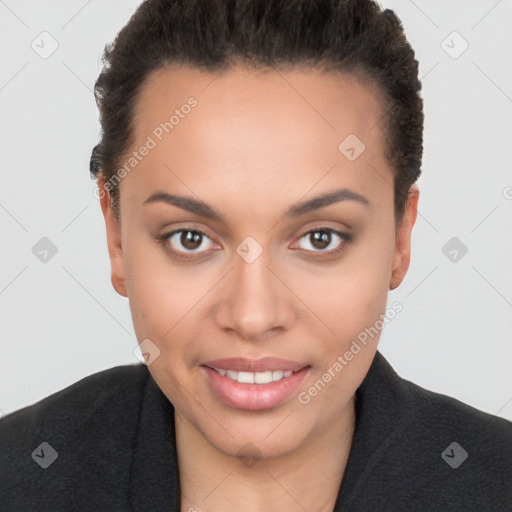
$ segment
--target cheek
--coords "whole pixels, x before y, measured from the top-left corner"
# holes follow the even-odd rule
[[[362,253],[356,265],[340,266],[339,272],[325,280],[323,287],[308,295],[308,302],[318,315],[313,320],[312,339],[322,338],[318,345],[323,351],[315,353],[318,362],[317,370],[303,390],[306,399],[311,399],[311,410],[322,411],[325,420],[336,416],[361,383],[369,368],[375,354],[382,329],[382,316],[386,310],[389,278],[386,274],[387,262],[391,261],[388,254]]]
[[[201,333],[197,331],[199,324],[193,322],[194,317],[202,313],[200,300],[205,293],[205,288],[200,284],[203,277],[194,270],[187,272],[186,268],[173,266],[167,261],[163,249],[157,244],[137,242],[135,235],[126,245],[125,262],[126,276],[129,283],[129,303],[135,332],[139,343],[146,339],[151,340],[159,349],[159,355],[150,366],[151,372],[157,375],[167,374],[166,383],[174,377],[181,381],[185,380],[184,373],[193,366],[197,358],[194,352],[194,339],[201,339]]]
[[[319,318],[323,319],[328,326],[335,332],[337,337],[346,340],[346,337],[355,335],[370,324],[374,323],[380,313],[385,310],[389,285],[391,263],[393,254],[392,249],[392,244],[383,237],[380,242],[373,247],[367,242],[353,247],[346,257],[339,265],[321,273],[316,272],[312,275],[304,274],[304,288],[308,303]]]
[[[164,260],[159,253],[163,249],[145,241],[137,242],[137,237],[128,237],[128,242],[123,247],[127,286],[131,312],[135,331],[139,340],[150,338],[161,339],[163,335],[177,323],[182,314],[180,304],[183,304],[183,294],[185,290],[177,283]]]

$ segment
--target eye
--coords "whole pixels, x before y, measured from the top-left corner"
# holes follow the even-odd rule
[[[351,241],[351,236],[331,228],[322,227],[313,229],[304,234],[299,240],[299,244],[303,239],[306,243],[304,248],[309,251],[325,253],[333,253],[341,250],[345,243]]]
[[[164,235],[163,235],[157,239],[166,245],[168,250],[179,255],[184,255],[204,252],[205,249],[208,249],[208,245],[207,240],[211,241],[210,239],[203,231],[195,229],[180,229]]]

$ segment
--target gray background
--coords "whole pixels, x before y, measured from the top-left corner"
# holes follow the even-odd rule
[[[0,173],[0,236],[0,415],[29,405],[95,372],[121,364],[138,362],[132,350],[137,346],[127,300],[112,289],[103,217],[88,170],[90,153],[99,136],[99,122],[92,90],[101,66],[100,54],[140,3],[136,0],[0,1]],[[512,216],[512,69],[511,0],[414,0],[395,0],[381,3],[397,12],[420,62],[426,116],[423,173],[419,181],[420,193],[419,215],[413,236],[412,264],[404,283],[389,295],[389,306],[397,299],[405,308],[384,330],[379,347],[400,375],[422,386],[452,396],[477,408],[512,419]],[[57,253],[43,264],[33,253],[33,247],[45,236],[57,247]],[[39,52],[51,50],[51,37],[59,46],[49,58],[42,58],[30,45],[40,46]],[[457,262],[450,261],[452,247],[442,250],[452,237],[457,237]],[[460,244],[469,250],[461,258]]]

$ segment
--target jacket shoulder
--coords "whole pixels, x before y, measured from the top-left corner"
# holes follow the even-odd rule
[[[114,367],[91,374],[60,390],[32,404],[10,413],[0,419],[0,432],[4,434],[9,431],[18,432],[28,429],[32,430],[37,426],[41,428],[55,424],[64,419],[69,427],[77,426],[96,410],[104,406],[108,402],[115,402],[124,395],[140,391],[142,383],[146,380],[148,371],[146,366],[142,364],[128,364]]]
[[[92,374],[55,393],[33,404],[8,414],[0,419],[0,452],[2,456],[0,467],[0,495],[12,506],[20,506],[9,510],[27,509],[56,510],[55,496],[69,504],[83,501],[89,505],[106,494],[123,499],[123,490],[127,484],[134,440],[136,435],[143,392],[149,373],[146,365],[139,363],[118,366]],[[90,495],[90,489],[98,489],[97,495]]]
[[[465,510],[482,510],[491,503],[495,510],[508,510],[512,503],[512,422],[505,419],[482,411],[449,396],[426,389],[402,378],[401,383],[406,397],[405,404],[407,412],[403,417],[403,429],[398,429],[399,435],[394,438],[396,453],[400,453],[403,462],[414,474],[418,492],[428,496],[432,487],[438,491],[435,499],[444,506],[455,496],[459,496],[461,509],[465,506]]]
[[[512,422],[498,416],[487,413],[452,397],[426,389],[405,379],[401,379],[403,388],[408,396],[406,403],[413,417],[438,432],[445,432],[477,440],[486,441],[482,448],[490,448],[497,447],[497,442],[508,442],[512,450]]]
[[[378,352],[359,393],[359,427],[356,431],[355,442],[357,448],[352,455],[352,467],[343,486],[351,491],[345,509],[356,512],[384,510],[426,512],[442,510],[476,512],[485,510],[512,511],[512,423],[502,418],[481,411],[449,396],[426,389],[398,375],[384,357]]]

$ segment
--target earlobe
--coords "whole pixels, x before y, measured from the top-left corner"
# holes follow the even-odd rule
[[[103,182],[98,179],[98,184],[101,207],[105,222],[108,250],[111,266],[111,281],[116,292],[125,297],[129,297],[126,290],[124,262],[122,250],[120,225],[114,215],[112,207],[112,199],[110,193],[105,191],[103,186]]]
[[[394,252],[389,289],[393,290],[399,286],[403,280],[406,274],[410,264],[411,240],[412,230],[417,217],[417,207],[419,196],[419,190],[416,185],[412,185],[409,190],[408,197],[405,210],[404,215],[397,229],[395,240],[395,252]]]
[[[403,279],[399,279],[398,273],[394,270],[392,273],[392,274],[389,287],[390,290],[393,290],[398,287],[402,280]]]

